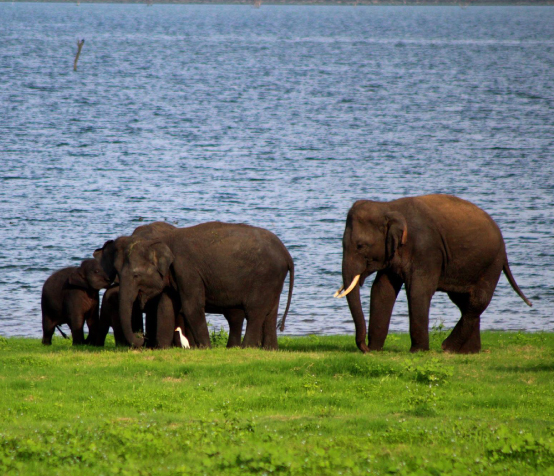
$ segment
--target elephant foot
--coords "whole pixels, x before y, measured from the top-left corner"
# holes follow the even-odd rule
[[[450,342],[446,339],[442,344],[442,348],[444,352],[450,353],[463,354],[470,354],[479,353],[481,349],[481,344],[480,340],[471,339],[462,344]]]
[[[479,320],[472,323],[472,328],[469,337],[464,341],[461,333],[458,328],[459,324],[458,324],[449,336],[442,342],[442,348],[444,352],[462,354],[471,354],[480,352],[481,348],[481,344],[479,324]]]
[[[441,346],[443,351],[449,353],[460,353],[460,349],[461,347],[460,345],[456,345],[451,342],[450,341],[449,343],[447,338],[442,344]]]
[[[366,345],[364,341],[360,342],[357,342],[356,344],[360,351],[365,354],[366,353],[370,352],[371,349]],[[380,350],[378,349],[372,349],[375,350]]]

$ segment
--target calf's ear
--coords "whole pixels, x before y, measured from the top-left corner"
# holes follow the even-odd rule
[[[408,236],[407,223],[403,215],[398,212],[392,212],[386,215],[386,259],[389,263],[393,258],[399,247],[406,244]]]
[[[89,286],[83,271],[80,267],[70,274],[70,275],[68,279],[68,283],[73,286],[84,288],[88,288]]]

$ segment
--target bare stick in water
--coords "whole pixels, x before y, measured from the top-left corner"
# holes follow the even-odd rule
[[[74,71],[77,71],[77,64],[82,47],[85,41],[83,38],[81,41],[77,40],[77,44],[78,48],[75,58],[74,63]]]

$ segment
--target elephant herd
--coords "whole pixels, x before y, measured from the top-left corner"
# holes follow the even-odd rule
[[[59,270],[46,280],[42,293],[43,344],[50,345],[55,328],[64,323],[70,326],[74,344],[102,345],[111,326],[116,344],[137,347],[165,348],[188,341],[190,347],[210,348],[210,338],[205,312],[223,314],[229,325],[228,347],[258,347],[277,350],[277,321],[279,301],[286,276],[290,276],[287,304],[279,326],[282,331],[290,307],[294,283],[294,265],[291,255],[277,236],[267,230],[247,225],[210,222],[180,229],[161,221],[137,227],[132,234],[107,241],[79,266]],[[348,212],[343,239],[342,286],[335,294],[336,298],[346,297],[355,324],[356,344],[363,353],[383,348],[396,298],[403,284],[407,293],[411,352],[429,349],[429,309],[435,291],[445,292],[461,311],[461,318],[442,345],[445,352],[474,353],[480,351],[480,317],[490,302],[502,271],[518,295],[531,306],[512,276],[502,235],[497,225],[487,213],[471,203],[450,195],[435,194],[380,202],[366,200],[356,201]],[[372,285],[368,326],[361,306],[360,289],[366,278],[377,272]],[[85,320],[90,332],[85,340],[83,329]],[[100,307],[99,289],[105,290]],[[244,320],[247,328],[242,338]]]

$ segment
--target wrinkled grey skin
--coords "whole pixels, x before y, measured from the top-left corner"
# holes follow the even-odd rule
[[[144,333],[142,311],[146,313],[146,325],[147,347],[166,348],[174,344],[178,345],[174,331],[176,326],[182,327],[186,331],[184,324],[179,318],[178,311],[180,306],[177,296],[168,290],[159,296],[142,310],[138,302],[133,304],[131,323],[133,333]],[[116,239],[107,241],[102,248],[95,250],[93,255],[107,273],[112,281],[118,281],[118,273],[122,267],[127,247],[132,240],[141,239],[155,239],[176,230],[175,226],[162,222],[156,222],[135,228],[131,236],[123,236]],[[119,313],[119,285],[117,283],[104,293],[100,315],[100,322],[97,345],[104,345],[105,339],[110,327],[113,327],[116,345],[130,345],[123,333]]]
[[[79,267],[70,267],[62,269],[52,274],[45,282],[43,286],[41,302],[43,336],[42,343],[50,346],[56,326],[63,324],[68,324],[71,330],[74,345],[79,345],[87,343],[96,344],[95,336],[99,323],[99,290],[108,287],[110,280],[98,262],[93,259],[88,259],[83,261]],[[85,341],[83,329],[86,320],[89,331],[89,337]]]
[[[445,291],[461,312],[461,318],[442,346],[445,351],[460,353],[473,353],[481,350],[480,331],[480,317],[489,304],[500,276],[503,270],[513,288],[527,304],[531,305],[519,288],[510,271],[503,237],[497,225],[487,213],[469,202],[449,195],[427,195],[400,199],[389,202],[356,201],[348,213],[343,240],[343,285],[346,290],[357,275],[361,276],[359,282],[347,296],[348,304],[355,324],[357,345],[362,352],[382,349],[388,330],[393,307],[401,287],[405,285],[408,303],[412,352],[429,349],[429,310],[432,297],[436,291]],[[366,278],[377,271],[371,291],[368,339],[366,344],[366,327],[360,299],[360,289]]]
[[[289,253],[280,240],[272,233],[266,230],[246,225],[211,222],[187,228],[178,229],[155,240],[134,240],[128,245],[120,273],[120,313],[123,332],[126,338],[134,347],[140,347],[144,342],[132,333],[131,319],[133,304],[138,298],[141,309],[167,289],[171,289],[178,295],[181,305],[181,312],[186,327],[192,334],[195,344],[202,348],[211,347],[205,312],[224,314],[229,321],[231,330],[230,334],[235,335],[234,327],[246,317],[247,325],[242,347],[252,347],[277,348],[277,335],[276,330],[279,299],[287,273],[290,272],[290,285],[287,306],[282,320],[283,326],[290,304],[294,279],[294,265]],[[240,337],[230,345],[238,345]]]

